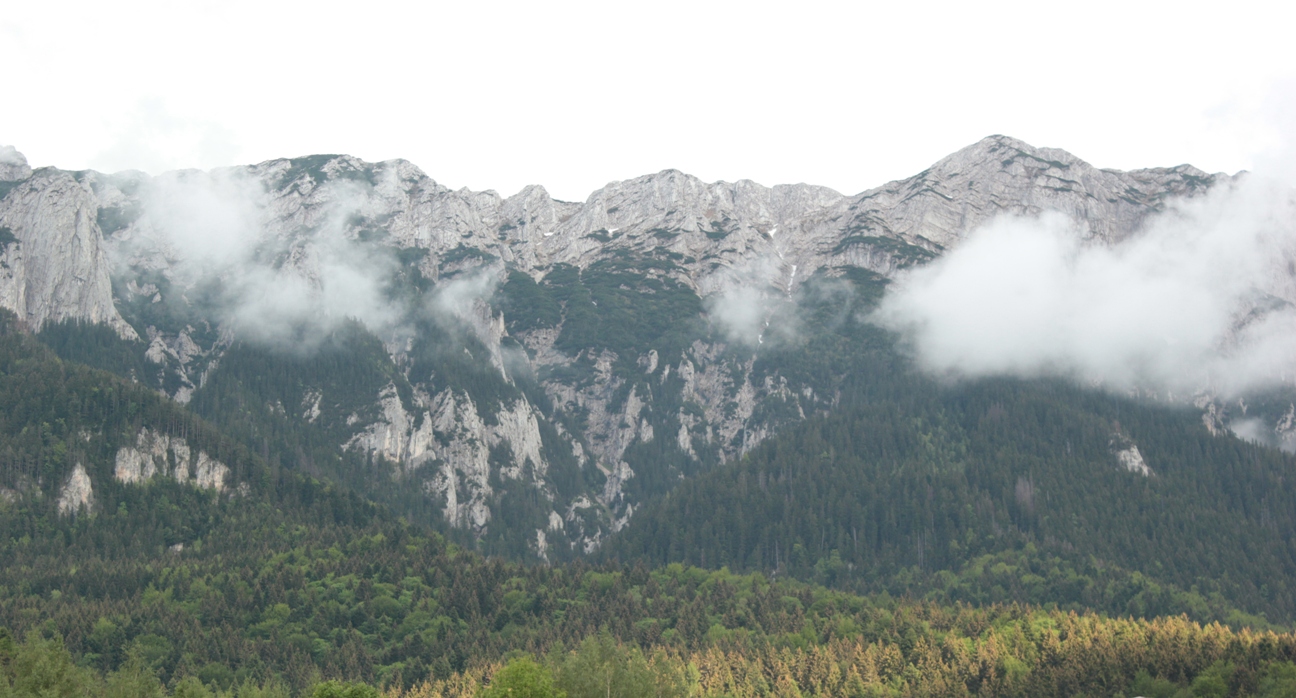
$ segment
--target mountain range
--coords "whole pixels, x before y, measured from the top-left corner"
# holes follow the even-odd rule
[[[1290,356],[1296,276],[1289,193],[1248,174],[1208,174],[1187,165],[1126,172],[1098,169],[1065,152],[992,135],[911,176],[850,197],[820,186],[707,183],[675,170],[606,185],[580,204],[555,200],[537,185],[510,196],[443,188],[411,164],[323,154],[240,167],[147,174],[33,169],[14,148],[0,148],[0,560],[0,692],[44,636],[60,637],[80,667],[118,680],[144,663],[176,692],[185,679],[222,689],[283,680],[300,692],[324,677],[365,679],[397,690],[435,679],[471,694],[507,653],[574,650],[568,665],[642,648],[670,686],[738,686],[712,670],[721,651],[753,672],[735,695],[764,695],[791,680],[805,694],[917,694],[943,682],[996,694],[1137,690],[1228,678],[1240,695],[1279,681],[1296,644],[1283,631],[1296,623],[1296,395]],[[1146,639],[1146,655],[1090,649],[1115,633]],[[810,678],[830,653],[839,677]],[[815,670],[775,676],[791,656]],[[31,634],[19,651],[2,629]],[[1167,620],[1122,622],[1090,614]]]
[[[806,341],[796,305],[852,289],[839,283],[848,276],[876,288],[910,267],[936,258],[996,216],[1060,211],[1080,223],[1082,237],[1098,245],[1122,241],[1174,198],[1199,196],[1228,178],[1184,166],[1124,172],[1097,169],[1065,152],[994,135],[956,153],[916,175],[850,197],[811,185],[710,184],[673,170],[607,185],[581,203],[557,201],[536,185],[510,196],[443,188],[405,160],[368,163],[346,156],[320,155],[203,172],[101,174],[30,168],[14,150],[2,175],[0,304],[70,357],[125,374],[237,431],[214,401],[224,392],[246,412],[242,437],[276,449],[283,461],[355,477],[356,468],[380,468],[358,479],[395,479],[404,492],[418,490],[450,526],[547,557],[555,547],[587,553],[629,520],[638,505],[691,475],[739,457],[780,429],[836,405],[845,363],[807,374],[794,358],[772,367],[768,358]],[[492,530],[501,506],[515,498],[529,499],[526,532]],[[112,328],[117,350],[76,353],[95,326]],[[246,374],[242,362],[267,362],[286,377],[274,386]],[[318,446],[323,456],[267,436],[269,422]],[[352,366],[355,376],[310,369],[329,356]],[[1224,406],[1207,401],[1220,423]]]

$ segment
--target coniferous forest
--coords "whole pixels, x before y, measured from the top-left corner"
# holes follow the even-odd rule
[[[429,344],[411,366],[395,367],[361,323],[346,323],[310,352],[285,352],[236,341],[188,406],[159,394],[171,379],[142,358],[144,348],[98,326],[54,322],[32,334],[6,315],[0,341],[0,696],[524,696],[1293,695],[1296,690],[1296,495],[1292,455],[1210,432],[1191,410],[1041,379],[945,383],[914,372],[893,338],[861,318],[882,294],[883,280],[858,270],[793,300],[804,336],[759,352],[730,348],[758,376],[788,376],[836,395],[832,408],[806,415],[737,459],[705,461],[684,477],[667,470],[631,482],[647,503],[588,556],[558,549],[544,562],[503,528],[475,537],[445,524],[438,505],[389,476],[389,464],[335,446],[389,382],[408,400],[408,376],[421,372],[483,396],[518,390],[540,406],[548,399],[533,379],[481,369],[471,338]],[[596,268],[600,301],[579,306],[588,318],[561,316],[582,292],[510,278],[497,300],[525,323],[561,323],[595,333],[602,313],[625,321],[613,339],[633,345],[637,333],[670,336],[670,319],[643,313],[697,314],[697,305],[663,285],[663,306],[637,306],[620,278]],[[143,432],[170,439],[163,469],[174,473],[200,453],[228,468],[220,488],[164,473],[127,482],[118,472],[121,449],[141,446]],[[308,381],[324,381],[336,400],[308,423],[284,413]],[[554,481],[573,492],[599,483],[571,461],[556,459]],[[496,526],[529,520],[539,503],[511,493]],[[1136,442],[1146,455],[1147,476],[1123,468],[1115,453]],[[89,502],[66,498],[78,468],[96,484]]]

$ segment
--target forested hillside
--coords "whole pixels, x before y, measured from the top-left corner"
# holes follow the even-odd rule
[[[645,506],[685,479],[731,461],[811,415],[835,410],[858,370],[905,372],[907,365],[883,332],[861,321],[887,283],[958,253],[966,239],[1003,216],[1031,220],[1049,210],[1064,215],[1098,247],[1118,246],[1175,211],[1205,204],[1239,183],[1185,166],[1126,172],[1099,169],[1063,151],[992,135],[910,177],[849,196],[819,186],[705,182],[674,169],[606,185],[581,203],[558,201],[536,186],[509,196],[444,188],[407,161],[368,162],[345,155],[312,155],[205,172],[123,173],[10,167],[0,197],[0,225],[11,239],[0,251],[0,298],[61,357],[99,367],[165,392],[275,467],[286,467],[339,483],[487,554],[554,562],[591,554]],[[1197,400],[1218,431],[1240,422],[1276,444],[1287,438],[1296,415],[1290,400],[1247,395],[1251,407],[1205,392]],[[1290,290],[1276,266],[1236,310],[1248,323],[1280,312]]]
[[[872,371],[860,375],[838,412],[813,419],[760,446],[741,461],[680,484],[670,495],[645,507],[606,549],[612,557],[784,572],[854,589],[918,594],[949,601],[991,602],[1011,599],[1142,615],[1188,612],[1200,617],[1227,620],[1210,600],[1220,598],[1286,625],[1296,616],[1291,580],[1296,570],[1296,494],[1291,476],[1296,458],[1230,437],[1211,436],[1193,412],[1093,393],[1058,382],[998,380],[946,387],[911,375]],[[1130,470],[1118,454],[1135,446],[1149,471]]]
[[[22,316],[0,315],[0,698],[48,694],[65,677],[64,695],[371,697],[376,686],[395,696],[592,695],[1289,695],[1296,682],[1296,456],[1236,437],[1231,429],[1275,446],[1296,444],[1296,397],[1280,371],[1244,396],[1046,378],[1080,373],[1000,367],[990,379],[926,364],[913,326],[886,322],[884,300],[955,253],[972,226],[1001,213],[1033,216],[1051,206],[1074,215],[1089,244],[1115,248],[1170,205],[1234,184],[1185,167],[1126,173],[1096,169],[1068,155],[993,136],[913,177],[849,198],[819,187],[705,183],[673,171],[608,186],[582,205],[552,200],[536,187],[510,198],[442,188],[409,164],[317,155],[218,172],[162,175],[24,171],[0,193],[0,286],[25,280]],[[1276,272],[1234,309],[1240,332],[1286,316],[1286,277]],[[76,244],[85,254],[68,268],[62,248]]]

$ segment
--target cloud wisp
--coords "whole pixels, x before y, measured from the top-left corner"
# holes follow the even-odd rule
[[[1003,217],[975,232],[949,254],[897,281],[870,320],[899,333],[923,369],[942,376],[968,378],[995,375],[1037,376],[1059,375],[1121,391],[1136,389],[1175,397],[1204,391],[1225,397],[1293,383],[1296,361],[1296,192],[1281,181],[1254,176],[1243,176],[1217,186],[1206,196],[1173,202],[1131,238],[1111,246],[1085,242],[1078,225],[1057,213],[1034,218]]]
[[[182,292],[207,284],[220,289],[214,302],[217,319],[244,337],[284,348],[309,349],[347,318],[358,319],[378,335],[394,333],[407,313],[388,288],[398,263],[391,248],[362,242],[349,230],[349,222],[366,204],[367,194],[352,182],[327,183],[317,194],[317,204],[304,220],[276,220],[273,204],[261,182],[238,169],[170,172],[149,181],[142,193],[143,223],[119,248],[126,264],[150,257],[166,268],[168,277]]]
[[[707,313],[712,323],[729,342],[753,348],[769,345],[780,345],[794,341],[799,337],[801,328],[787,293],[779,288],[788,276],[781,260],[770,257],[761,257],[739,267],[724,270],[717,291],[707,296],[704,301]]]

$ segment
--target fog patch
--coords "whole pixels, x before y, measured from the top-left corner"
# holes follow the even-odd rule
[[[805,309],[812,307],[822,312],[826,308],[825,329],[829,331],[837,331],[848,322],[859,319],[859,295],[853,285],[845,279],[820,276],[810,278],[799,290],[796,297],[798,309]]]
[[[251,340],[284,348],[310,350],[347,318],[356,319],[377,335],[396,333],[407,311],[388,289],[398,264],[392,249],[355,240],[349,224],[367,202],[367,191],[353,181],[331,182],[319,186],[305,222],[278,221],[263,183],[236,169],[209,172],[188,171],[167,173],[152,180],[141,194],[144,217],[120,244],[118,265],[162,268],[181,293],[201,287],[220,289],[209,301],[212,318]]]
[[[1296,341],[1296,198],[1291,187],[1274,179],[1246,176],[1216,185],[1206,196],[1169,202],[1166,212],[1151,218],[1140,233],[1111,246],[1086,241],[1083,227],[1057,213],[1033,218],[1003,217],[972,233],[960,246],[927,266],[912,271],[891,286],[871,321],[899,333],[923,370],[950,377],[1060,375],[1113,389],[1161,392],[1171,398],[1205,390],[1225,398],[1293,382]]]
[[[458,275],[438,285],[430,298],[429,307],[435,317],[452,317],[471,322],[481,314],[483,306],[489,307],[488,300],[492,297],[500,283],[499,275],[489,269],[481,268]]]
[[[719,284],[719,290],[704,299],[704,306],[709,319],[727,341],[753,348],[783,344],[798,338],[801,333],[800,324],[787,293],[777,286],[784,276],[780,261],[775,259],[760,259],[739,268],[727,270]]]
[[[17,165],[26,166],[28,163],[24,155],[15,148],[17,147],[10,145],[0,145],[0,165]]]
[[[1272,429],[1263,420],[1256,418],[1249,418],[1231,421],[1227,427],[1237,437],[1244,440],[1266,446],[1278,446],[1278,440]]]

